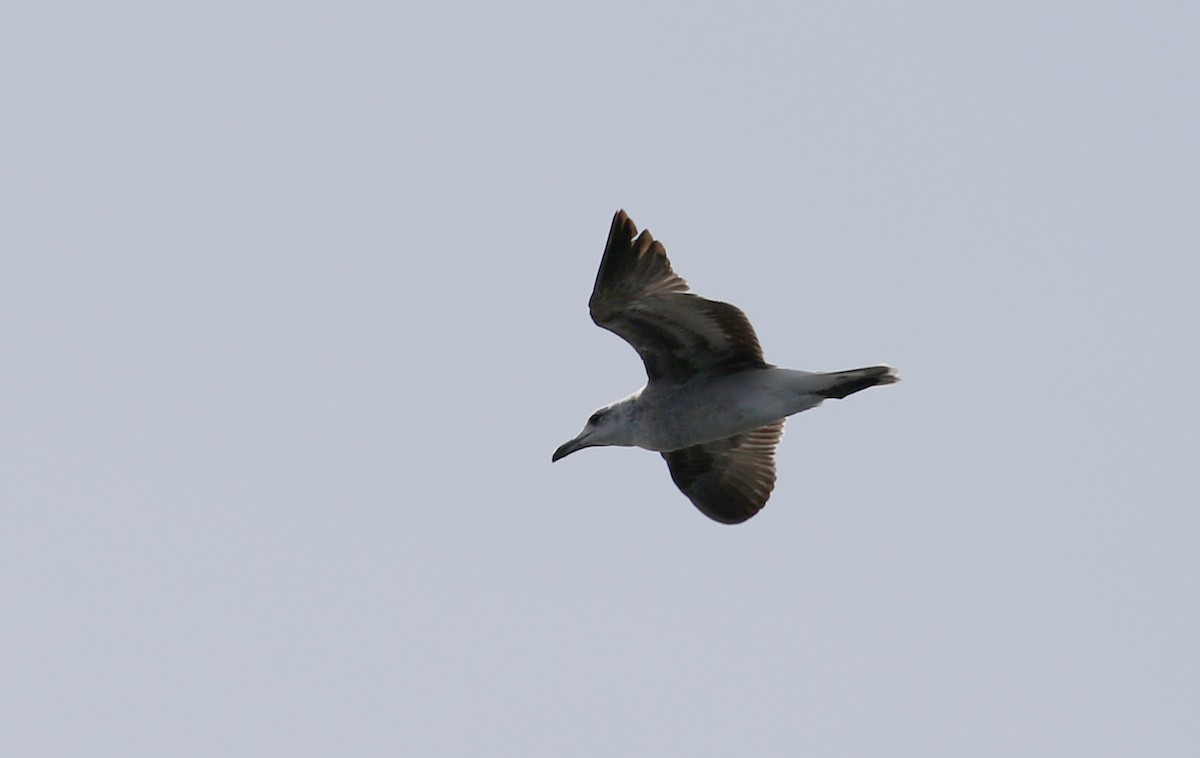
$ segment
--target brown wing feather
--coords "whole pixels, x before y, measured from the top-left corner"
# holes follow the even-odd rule
[[[698,373],[732,371],[766,366],[755,332],[743,312],[730,304],[709,300],[689,293],[686,282],[673,272],[663,246],[645,230],[639,235],[632,221],[622,209],[615,214],[589,305],[594,322],[628,341],[642,358],[650,380],[685,381]]]
[[[776,480],[774,454],[783,431],[783,420],[764,427],[717,441],[662,453],[675,483],[700,511],[716,521],[727,524],[741,523],[753,516],[764,506],[773,489]]]

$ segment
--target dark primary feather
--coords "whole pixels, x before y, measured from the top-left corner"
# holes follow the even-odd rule
[[[756,514],[766,504],[776,480],[774,454],[783,431],[784,420],[773,424],[721,440],[662,453],[675,483],[700,511],[716,521],[727,524],[741,523]]]
[[[685,281],[673,272],[662,244],[645,231],[640,233],[622,209],[615,214],[589,304],[590,313],[596,324],[617,334],[633,346],[644,362],[649,380],[684,382],[699,373],[722,373],[766,366],[755,332],[743,312],[730,304],[710,300],[691,294]]]

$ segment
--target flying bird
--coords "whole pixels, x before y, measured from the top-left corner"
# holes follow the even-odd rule
[[[829,373],[819,373],[779,368],[765,362],[756,334],[744,313],[738,307],[692,295],[685,281],[673,272],[663,245],[633,223],[623,209],[615,214],[589,303],[592,321],[626,340],[641,356],[649,380],[630,396],[594,411],[578,436],[560,446],[552,455],[553,462],[581,449],[596,446],[634,446],[662,453],[675,484],[703,514],[718,522],[737,525],[755,515],[767,502],[776,480],[774,455],[787,417],[816,406],[829,397],[839,399],[873,386],[899,381],[893,368],[883,365]]]

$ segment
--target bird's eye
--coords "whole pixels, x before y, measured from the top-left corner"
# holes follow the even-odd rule
[[[593,413],[588,422],[590,425],[594,425],[598,423],[602,416],[602,412]]]

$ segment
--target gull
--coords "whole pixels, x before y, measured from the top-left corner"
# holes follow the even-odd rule
[[[634,348],[644,363],[648,383],[630,395],[593,412],[580,433],[553,452],[552,462],[590,446],[635,446],[662,454],[675,484],[703,514],[724,525],[744,522],[764,507],[776,481],[774,456],[787,417],[816,406],[829,398],[841,399],[868,388],[898,382],[894,368],[884,365],[827,373],[783,369],[765,362],[756,334],[744,313],[735,306],[691,294],[685,281],[673,272],[663,245],[645,229],[641,234],[623,209],[615,213],[588,307],[594,323],[620,336]]]

